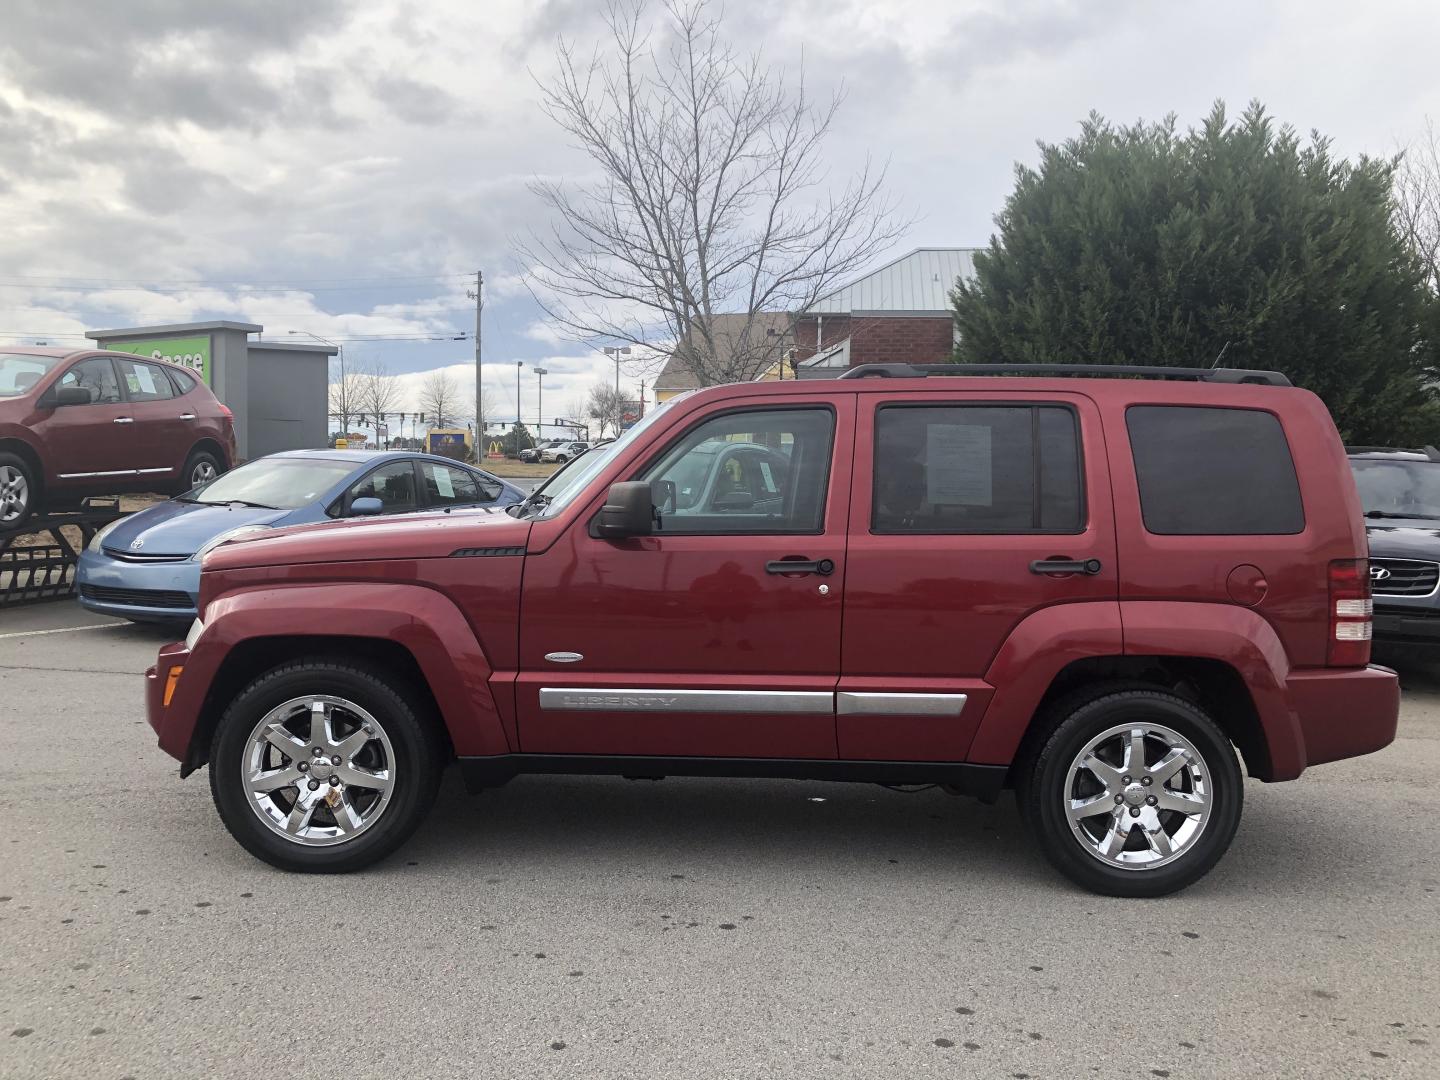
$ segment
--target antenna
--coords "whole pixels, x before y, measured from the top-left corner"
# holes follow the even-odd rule
[[[1231,341],[1227,339],[1211,366],[1212,369],[1219,367],[1220,363],[1231,344]]]

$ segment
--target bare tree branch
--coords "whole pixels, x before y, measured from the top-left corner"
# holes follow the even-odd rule
[[[460,422],[464,403],[457,383],[451,374],[443,369],[437,369],[429,374],[421,385],[418,403],[431,427],[448,427]]]
[[[1421,259],[1426,271],[1426,281],[1432,292],[1440,294],[1440,136],[1431,120],[1427,118],[1425,130],[1420,139],[1406,147],[1400,157],[1393,190],[1395,222],[1401,234]]]
[[[807,95],[803,71],[793,80],[757,53],[743,55],[723,38],[721,11],[709,0],[663,0],[663,25],[652,28],[648,0],[615,0],[607,11],[607,46],[585,60],[563,39],[557,46],[557,75],[539,86],[543,108],[597,168],[600,178],[586,184],[537,179],[531,188],[553,212],[557,226],[519,246],[531,294],[562,332],[593,345],[622,343],[671,350],[699,385],[752,379],[776,362],[788,338],[756,326],[757,316],[802,311],[891,245],[908,226],[883,194],[885,170],[869,165],[837,191],[830,188],[823,165],[825,144],[844,95],[816,103]]]

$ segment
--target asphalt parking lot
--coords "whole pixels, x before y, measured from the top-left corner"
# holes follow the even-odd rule
[[[203,773],[183,782],[143,721],[140,675],[167,634],[112,623],[65,604],[0,613],[0,1075],[6,1078],[247,1076],[576,1077],[1436,1077],[1440,1065],[1440,675],[1408,671],[1399,740],[1379,755],[1314,769],[1294,785],[1251,785],[1236,845],[1214,873],[1182,895],[1159,901],[1111,901],[1079,892],[1050,870],[1021,831],[1008,798],[992,808],[932,791],[906,795],[866,786],[795,782],[527,778],[474,798],[450,775],[433,816],[406,848],[378,869],[350,877],[291,877],[251,859],[221,829]]]

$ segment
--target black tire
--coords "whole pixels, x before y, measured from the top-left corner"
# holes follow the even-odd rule
[[[344,873],[366,868],[391,854],[414,832],[433,805],[445,759],[444,744],[417,693],[402,680],[382,670],[371,674],[334,659],[310,658],[278,667],[256,679],[231,702],[214,733],[209,765],[212,795],[221,819],[234,838],[254,856],[280,869],[308,873]],[[324,847],[307,846],[279,834],[261,819],[248,794],[244,773],[251,732],[276,706],[305,695],[327,695],[345,699],[367,710],[382,728],[393,750],[394,787],[382,814],[352,838]]]
[[[174,494],[182,494],[221,475],[226,471],[224,465],[214,453],[201,449],[194,449],[187,458],[174,485]]]
[[[556,462],[560,464],[566,463],[569,459],[567,455],[563,454],[556,455]]]
[[[1120,897],[1159,897],[1183,889],[1208,873],[1228,849],[1239,823],[1243,802],[1243,777],[1230,741],[1202,709],[1181,697],[1156,689],[1103,689],[1070,697],[1052,709],[1028,759],[1020,764],[1017,795],[1022,814],[1049,861],[1074,883],[1099,894]],[[1128,724],[1160,725],[1182,736],[1202,759],[1211,786],[1209,813],[1197,835],[1169,861],[1153,867],[1116,866],[1091,851],[1072,829],[1066,806],[1071,797],[1071,765],[1089,743],[1113,727]],[[1103,819],[1090,818],[1090,828],[1104,830]],[[1180,819],[1166,815],[1171,824]]]
[[[40,498],[39,480],[33,468],[27,460],[13,453],[0,452],[0,532],[19,528],[34,513]]]

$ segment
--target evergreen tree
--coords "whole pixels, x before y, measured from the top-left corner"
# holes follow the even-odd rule
[[[1042,144],[1039,169],[1017,166],[1017,185],[996,222],[1000,232],[976,259],[976,278],[958,284],[952,297],[960,336],[956,359],[961,362],[1127,363],[1209,367],[1223,354],[1224,366],[1276,369],[1323,397],[1348,442],[1409,444],[1440,441],[1440,401],[1428,381],[1426,330],[1438,322],[1419,261],[1391,222],[1394,161],[1333,159],[1326,139],[1315,133],[1305,146],[1290,127],[1277,127],[1257,101],[1233,124],[1218,101],[1200,128],[1177,134],[1175,119],[1116,129],[1093,112],[1076,137],[1059,146]]]

